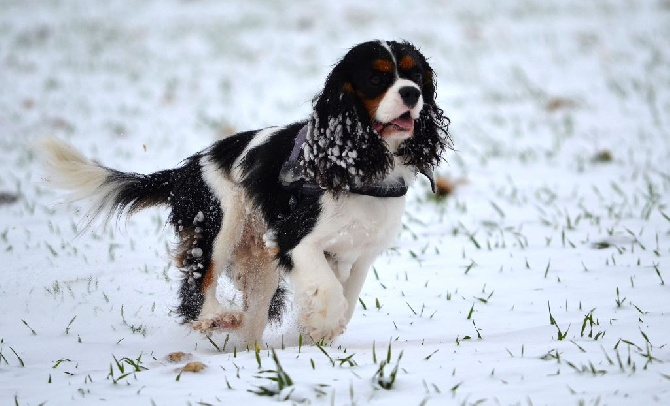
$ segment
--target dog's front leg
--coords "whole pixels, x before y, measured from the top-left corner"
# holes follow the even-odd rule
[[[345,316],[346,323],[348,324],[353,315],[356,306],[359,300],[359,296],[367,275],[369,269],[376,258],[377,255],[372,255],[370,256],[364,256],[358,259],[353,265],[350,272],[349,277],[344,283],[344,295],[348,303],[348,307]]]
[[[323,340],[329,341],[342,333],[346,325],[347,302],[344,296],[342,285],[329,265],[323,249],[315,244],[304,240],[293,249],[291,255],[293,263],[293,268],[289,274],[295,290],[295,300],[299,310],[299,321],[302,332],[316,342]]]

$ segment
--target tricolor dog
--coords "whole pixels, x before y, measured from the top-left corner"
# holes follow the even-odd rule
[[[354,46],[332,69],[321,92],[314,99],[312,113],[305,121],[231,135],[186,159],[181,166],[145,175],[111,169],[86,158],[69,145],[53,138],[44,140],[40,148],[52,186],[70,190],[74,199],[90,199],[94,214],[131,214],[150,206],[166,206],[179,243],[174,253],[175,264],[183,273],[178,311],[184,322],[207,335],[216,331],[234,331],[249,344],[258,343],[269,320],[280,317],[287,290],[283,281],[290,281],[302,334],[317,340],[330,340],[342,333],[352,316],[366,275],[375,258],[389,246],[401,227],[407,189],[419,173],[429,177],[451,143],[448,132],[449,121],[435,102],[435,75],[424,56],[410,42],[372,41]],[[217,281],[223,272],[244,295],[241,309],[226,309],[217,298]]]

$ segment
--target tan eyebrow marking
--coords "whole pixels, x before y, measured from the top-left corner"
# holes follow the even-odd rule
[[[376,70],[381,72],[390,73],[393,71],[393,66],[391,62],[387,60],[382,59],[378,59],[373,62],[372,68]]]
[[[403,56],[405,57],[402,57],[399,63],[399,67],[403,70],[409,70],[415,67],[416,65],[416,61],[411,56],[407,55]]]

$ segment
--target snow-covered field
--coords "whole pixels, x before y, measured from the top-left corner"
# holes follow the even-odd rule
[[[36,405],[93,404],[261,404],[284,400],[331,404],[670,404],[670,1],[621,1],[330,1],[68,1],[0,0],[0,404]],[[438,101],[450,118],[456,152],[449,153],[440,173],[458,184],[455,193],[443,201],[432,198],[423,179],[412,192],[402,231],[393,248],[375,262],[348,330],[330,346],[301,345],[290,321],[267,332],[261,349],[247,349],[222,334],[209,340],[179,324],[174,314],[179,273],[167,257],[172,238],[164,210],[148,210],[126,221],[85,230],[84,205],[62,203],[62,194],[47,187],[29,143],[50,134],[73,142],[88,155],[122,170],[145,172],[170,167],[225,134],[303,119],[332,64],[356,43],[373,38],[410,40],[422,48],[438,75]],[[287,375],[293,382],[274,398],[258,395],[259,387],[278,389],[271,379]],[[200,361],[206,368],[199,372],[181,371],[186,361]],[[177,350],[191,354],[177,363],[165,358]]]

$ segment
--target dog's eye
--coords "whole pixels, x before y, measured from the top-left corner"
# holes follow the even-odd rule
[[[384,81],[382,75],[378,74],[372,74],[369,78],[369,82],[372,86],[377,87],[382,85]]]
[[[411,80],[420,85],[421,85],[423,81],[423,77],[422,73],[418,72],[416,72],[411,75]]]

